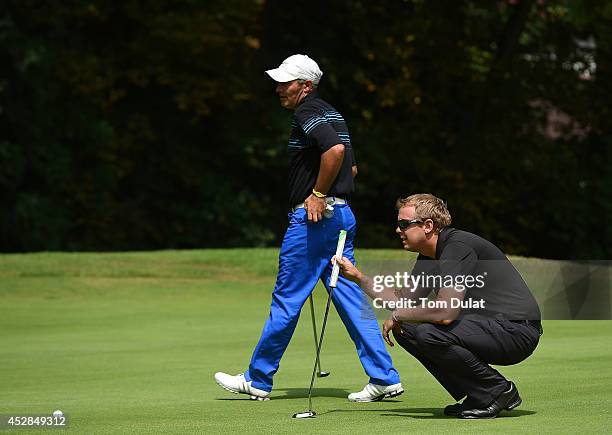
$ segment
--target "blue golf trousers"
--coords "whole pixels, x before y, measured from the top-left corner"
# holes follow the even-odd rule
[[[272,391],[273,376],[278,369],[281,358],[288,345],[296,327],[301,309],[320,278],[329,292],[329,280],[332,268],[330,260],[335,253],[340,229],[347,230],[347,236],[343,255],[354,263],[353,242],[356,231],[355,217],[348,205],[335,205],[333,216],[316,223],[308,222],[306,211],[302,208],[289,213],[289,223],[280,252],[278,276],[272,296],[271,309],[260,339],[253,353],[249,367],[245,374],[245,379],[252,382],[253,387],[266,391]],[[391,385],[399,382],[399,376],[386,349],[378,324],[372,309],[359,286],[341,276],[332,294],[332,301],[354,344],[363,367],[371,382],[378,385]]]

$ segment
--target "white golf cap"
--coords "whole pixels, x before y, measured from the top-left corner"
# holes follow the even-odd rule
[[[277,82],[287,82],[299,79],[312,81],[314,84],[318,84],[323,74],[316,62],[308,56],[300,54],[296,54],[285,59],[279,67],[275,69],[267,70],[266,72],[271,78]]]

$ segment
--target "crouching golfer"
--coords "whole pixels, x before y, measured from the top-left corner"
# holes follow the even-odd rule
[[[279,67],[265,72],[277,83],[276,89],[282,107],[293,110],[292,128],[288,146],[289,166],[289,224],[281,247],[277,280],[272,296],[270,314],[246,372],[234,376],[221,372],[215,373],[215,380],[222,387],[232,392],[250,395],[253,399],[266,400],[273,388],[273,375],[277,372],[281,358],[288,345],[297,324],[301,308],[320,278],[327,288],[332,268],[328,261],[336,249],[339,231],[343,229],[348,231],[343,255],[353,261],[353,240],[356,230],[356,220],[346,200],[353,191],[353,178],[356,168],[347,126],[342,116],[330,105],[319,97],[315,89],[322,75],[321,71],[315,61],[304,55],[293,55],[283,61]],[[396,396],[404,392],[398,374],[387,351],[374,314],[358,285],[342,277],[333,292],[332,300],[353,342],[369,381],[363,390],[348,396],[350,401],[367,402]],[[364,306],[369,308],[369,312],[363,312]]]
[[[383,336],[389,345],[394,346],[388,334],[390,329],[400,345],[423,364],[456,401],[466,398],[463,402],[447,406],[444,410],[445,415],[467,418],[494,418],[503,410],[512,410],[522,403],[515,384],[509,381],[490,365],[512,365],[521,362],[533,353],[541,336],[540,310],[525,282],[503,253],[492,243],[474,234],[450,228],[451,217],[444,203],[438,198],[429,194],[417,194],[397,201],[398,219],[396,232],[402,241],[404,249],[419,253],[416,264],[407,279],[394,284],[394,288],[385,288],[378,276],[373,279],[360,272],[347,257],[339,260],[341,274],[356,283],[379,305],[393,311],[391,319],[383,324]],[[426,298],[433,291],[434,298]]]

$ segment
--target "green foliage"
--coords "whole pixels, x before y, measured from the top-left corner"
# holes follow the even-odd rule
[[[286,220],[286,144],[291,114],[278,107],[273,85],[262,72],[296,51],[315,57],[324,71],[321,92],[348,120],[360,169],[354,205],[360,225],[359,246],[394,247],[395,198],[411,193],[429,191],[447,199],[457,226],[487,236],[512,254],[601,258],[609,256],[612,185],[609,130],[612,45],[612,1],[453,1],[327,2],[154,0],[144,5],[134,1],[46,2],[6,1],[0,21],[0,132],[0,188],[3,204],[0,214],[0,249],[5,251],[146,249],[227,246],[264,246],[280,242]],[[550,122],[561,119],[563,125],[553,132]]]

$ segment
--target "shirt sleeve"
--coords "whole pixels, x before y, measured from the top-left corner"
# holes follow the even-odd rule
[[[453,243],[449,243],[444,249],[439,261],[440,273],[444,279],[444,277],[453,277],[454,282],[463,282],[467,276],[473,275],[476,269],[477,261],[477,255],[474,249],[464,243],[458,242]]]
[[[308,138],[314,141],[317,145],[320,151],[324,152],[336,145],[342,143],[337,133],[328,120],[319,112],[316,109],[308,107],[299,107],[295,113],[295,119]]]
[[[420,293],[425,292],[424,296],[432,292],[437,292],[439,288],[434,281],[427,277],[439,275],[439,267],[438,262],[421,254],[419,254],[416,262],[410,274],[412,277],[411,282],[418,287],[414,290]]]

